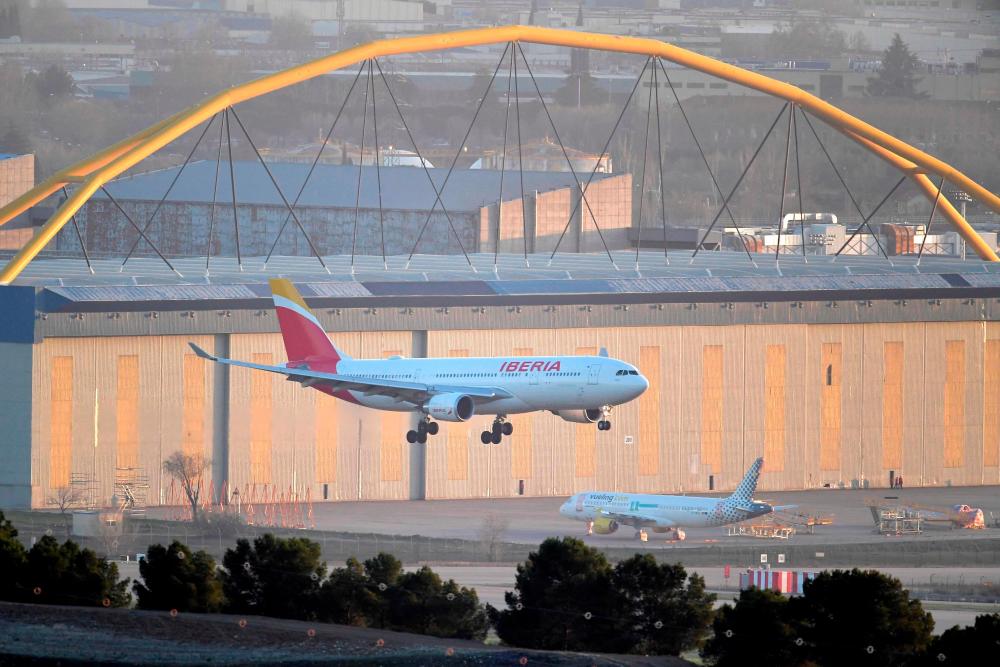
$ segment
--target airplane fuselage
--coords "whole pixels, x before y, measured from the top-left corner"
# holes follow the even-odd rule
[[[477,406],[476,414],[513,414],[541,410],[582,410],[622,404],[641,394],[648,385],[644,377],[631,365],[613,358],[600,356],[546,356],[511,357],[392,358],[381,360],[342,359],[333,364],[309,363],[309,368],[363,379],[386,380],[426,384],[435,392],[447,393],[454,386],[454,393],[462,393],[462,387],[502,388],[510,393],[510,397],[497,399]],[[320,385],[319,389],[364,406],[380,410],[403,411],[419,410],[421,406],[389,396],[372,395],[354,391],[330,392]]]
[[[637,527],[687,528],[723,526],[770,513],[773,508],[768,504],[755,502],[739,505],[731,498],[619,493],[587,492],[574,495],[561,506],[560,513],[564,516],[581,521],[591,521],[611,515],[622,518],[617,522]],[[623,517],[635,517],[632,523]],[[737,505],[743,507],[741,511],[736,510]]]

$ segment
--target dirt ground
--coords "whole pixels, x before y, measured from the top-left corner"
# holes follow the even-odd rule
[[[248,616],[184,614],[130,610],[0,603],[0,665],[261,665],[304,666],[339,665],[582,665],[651,667],[655,666],[680,667],[692,664],[678,659],[525,651],[484,645],[476,642],[445,639],[373,629]]]

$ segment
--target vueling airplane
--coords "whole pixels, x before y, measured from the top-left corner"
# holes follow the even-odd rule
[[[673,539],[682,540],[686,537],[682,528],[723,526],[793,507],[789,506],[775,506],[752,499],[763,464],[763,458],[757,458],[751,466],[735,491],[726,498],[593,492],[579,493],[568,499],[560,508],[560,514],[577,520],[588,522],[588,534],[612,534],[622,525],[629,525],[635,528],[637,538],[646,539],[646,527],[658,533],[674,532]]]
[[[269,281],[288,360],[285,365],[273,366],[215,357],[189,342],[197,355],[218,363],[281,374],[291,380],[349,402],[374,409],[421,413],[418,428],[405,434],[408,443],[423,443],[440,429],[436,420],[461,423],[477,415],[496,415],[491,430],[481,433],[482,444],[498,444],[514,430],[507,418],[510,414],[547,410],[569,422],[596,423],[599,430],[609,430],[612,407],[633,400],[645,391],[649,384],[633,365],[608,357],[602,348],[602,356],[551,356],[464,358],[393,358],[374,360],[354,360],[335,346],[291,282],[280,278]]]

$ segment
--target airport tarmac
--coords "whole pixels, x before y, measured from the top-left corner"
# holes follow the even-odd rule
[[[567,497],[524,498],[406,501],[348,501],[314,504],[313,515],[317,530],[477,540],[485,517],[492,514],[508,522],[500,540],[508,542],[536,545],[549,536],[576,536],[595,546],[626,547],[636,545],[633,529],[624,527],[611,535],[585,536],[585,524],[562,517],[557,510]],[[983,509],[988,523],[992,514],[1000,517],[1000,486],[978,487],[936,487],[893,489],[824,489],[784,492],[759,492],[755,497],[779,505],[797,505],[793,513],[832,518],[832,525],[817,526],[813,535],[800,529],[791,541],[797,544],[821,544],[925,539],[929,536],[968,539],[997,537],[997,530],[952,530],[946,527],[928,527],[924,535],[885,538],[874,534],[872,515],[867,503],[872,500],[886,504],[911,504],[933,509],[946,509],[962,503]],[[688,538],[678,546],[692,546],[716,543],[745,544],[763,541],[750,538],[728,536],[726,527],[716,528],[685,528]],[[657,534],[650,533],[648,545],[664,544]]]

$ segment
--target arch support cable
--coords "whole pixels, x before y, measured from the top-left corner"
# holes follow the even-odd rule
[[[888,254],[882,246],[879,237],[873,231],[867,221],[868,219],[862,210],[861,207],[826,147],[812,123],[807,113],[803,112],[802,115],[811,131],[812,134],[838,179],[848,195],[852,203],[862,220],[862,222],[858,229],[866,227],[873,236],[879,249],[888,261]],[[857,229],[851,239],[857,234]],[[840,252],[835,253],[839,256]]]
[[[457,164],[459,158],[466,144],[477,119],[492,88],[498,73],[509,51],[512,47],[512,43],[508,42],[505,47],[489,80],[486,88],[479,102],[463,138],[453,158],[440,188],[435,188],[436,196],[435,202],[429,211],[407,260],[407,269],[431,220],[436,207],[440,202],[443,208],[442,195]],[[452,231],[455,236],[470,267],[475,271],[475,268],[465,249],[460,237],[449,216],[448,221]]]
[[[225,118],[219,125],[219,138],[217,156],[213,182],[212,201],[210,209],[210,221],[206,244],[205,276],[209,276],[209,269],[211,252],[211,248],[214,232],[218,190],[223,141],[225,129]]]
[[[642,163],[640,181],[640,195],[637,225],[637,241],[636,246],[635,269],[638,273],[639,269],[642,234],[642,220],[645,194],[646,172],[651,114],[652,116],[653,87],[656,80],[656,69],[655,64],[651,71],[650,84],[647,99],[647,109],[643,142]]]
[[[87,267],[92,276],[95,272],[91,263],[85,242],[75,214],[71,218],[72,224],[81,247]],[[62,186],[62,193],[64,197],[68,199],[69,195],[65,186]]]
[[[146,234],[144,231],[127,212],[113,195],[102,185],[100,189],[105,195],[138,233],[142,240],[146,241],[170,270],[179,276],[183,277],[181,273],[175,268]]]
[[[794,104],[791,104],[787,122],[786,137],[786,145],[784,151],[784,156],[782,180],[779,205],[778,228],[777,240],[775,256],[775,261],[778,262],[781,249],[781,243],[783,227],[784,209],[784,202],[786,194],[788,170],[788,165],[790,153],[794,112]]]
[[[301,222],[269,167],[260,152],[247,129],[234,108],[229,111],[239,126],[276,191],[297,226],[305,238],[310,248],[323,268],[329,273],[329,269],[305,228]]]
[[[708,236],[711,232],[721,216],[724,210],[728,210],[729,203],[731,199],[736,192],[780,120],[790,104],[786,102],[781,109],[773,121],[739,177],[728,194],[725,198],[721,207],[714,217],[709,227],[705,232],[694,251],[691,258],[692,263]],[[748,255],[756,268],[756,264],[749,252],[749,248],[743,239],[742,233],[740,238]],[[737,228],[739,231],[739,226],[737,223]]]
[[[509,124],[511,92],[513,74],[514,52],[515,51],[511,50],[506,96],[506,107],[505,111],[503,143],[501,157],[501,165],[499,179],[499,189],[496,232],[494,248],[494,272],[498,272],[498,259],[500,243],[503,206],[503,194],[504,178],[506,166],[507,146],[507,141],[509,129]]]
[[[352,237],[351,262],[351,273],[354,273],[358,229],[364,165],[364,150],[366,137],[367,123],[367,116],[370,82],[370,78],[366,73],[365,78],[365,86],[362,105],[362,117],[361,136],[359,148],[358,170],[356,188],[356,196]],[[371,69],[371,62],[369,59],[367,67],[370,74]]]
[[[332,124],[323,141],[292,203],[292,209],[296,207],[308,184],[328,144],[348,102],[364,69],[364,64],[362,64],[355,76],[349,89],[345,96]],[[284,230],[292,218],[290,212],[284,220],[266,257],[264,263],[265,268],[274,252]]]
[[[184,170],[190,162],[205,136],[218,116],[216,113],[205,126],[183,163],[171,181],[164,195],[159,201],[143,227],[144,232],[148,231],[164,203],[169,196]],[[119,271],[123,271],[126,264],[138,246],[140,240],[138,237],[130,248],[123,261]]]
[[[600,157],[606,154],[611,141],[626,111],[645,72],[649,66],[651,58],[647,59],[633,87],[611,132],[585,185],[582,184],[559,134],[553,119],[522,48],[517,44],[523,62],[531,80],[542,108],[553,131],[554,136],[566,161],[568,169],[572,175],[580,191],[580,199],[575,202],[565,226],[549,259],[550,265],[574,217],[579,210],[581,200],[594,224],[606,253],[613,266],[618,269],[598,223],[597,217],[591,208],[587,195],[587,191],[600,164]],[[581,220],[580,230],[582,235],[584,226]]]
[[[422,169],[435,195],[435,205],[440,206],[453,232],[455,229],[449,212],[442,199],[443,188],[439,189],[433,179],[427,166],[428,162],[424,158],[414,138],[386,76],[377,59],[373,59],[374,64],[379,73],[380,77],[393,104],[402,125],[413,148]],[[471,267],[471,262],[461,243],[461,239],[457,239]]]
[[[504,26],[376,41],[339,52],[225,90],[63,170],[0,209],[0,225],[66,185],[77,181],[81,184],[28,243],[2,268],[0,284],[9,284],[101,186],[225,108],[374,57],[519,41],[574,48],[593,49],[658,57],[796,104],[864,144],[868,150],[882,149],[895,168],[905,171],[908,162],[955,184],[992,209],[1000,213],[1000,197],[950,165],[845,112],[796,86],[656,40],[526,26]],[[996,253],[946,200],[940,205],[943,213],[982,259],[1000,262]],[[912,172],[928,201],[936,196],[934,184],[921,172]]]
[[[663,63],[659,61],[659,66],[670,89],[678,109],[693,140],[708,174],[718,195],[723,201],[723,207],[736,230],[749,260],[756,268],[756,263],[750,252],[743,235],[742,230],[729,207],[729,198],[725,196],[704,150],[675,88]],[[666,230],[664,230],[664,238],[666,243]]]
[[[945,180],[942,176],[937,189],[938,191],[934,201],[921,243],[916,264],[919,267],[922,257],[927,239],[930,233],[931,226],[940,201],[943,187]]]
[[[879,240],[878,235],[873,232],[869,222],[881,208],[892,196],[895,192],[906,180],[906,175],[903,175],[883,198],[863,220],[854,231],[837,252],[835,256],[839,257],[841,254],[850,244],[863,228],[867,228],[888,260],[888,255],[882,246]]]

